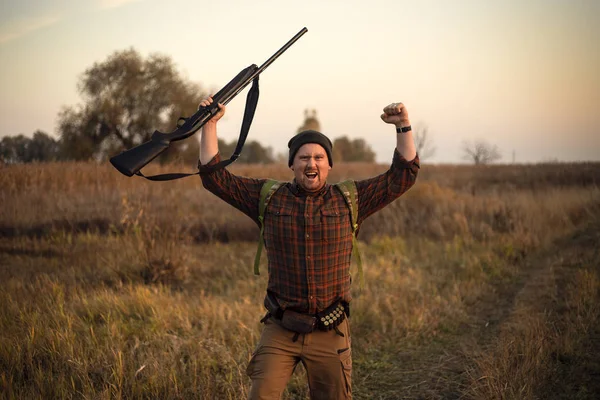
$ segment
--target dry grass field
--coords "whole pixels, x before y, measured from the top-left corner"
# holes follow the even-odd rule
[[[250,386],[244,370],[259,336],[266,277],[251,274],[258,230],[250,220],[203,189],[198,177],[163,184],[122,176],[109,166],[85,162],[0,166],[0,397],[10,399],[244,399]],[[404,196],[364,223],[359,236],[365,271],[366,289],[354,293],[352,328],[354,364],[353,379],[354,399],[600,399],[600,163],[541,165],[453,166],[423,166],[417,184]],[[331,180],[368,177],[387,169],[382,165],[348,164],[335,166]],[[233,171],[241,175],[290,179],[289,171],[283,166],[232,166]],[[284,399],[307,399],[304,371],[299,367],[285,392]],[[161,171],[161,167],[150,167],[149,173]]]

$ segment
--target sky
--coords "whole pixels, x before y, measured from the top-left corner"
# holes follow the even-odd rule
[[[250,63],[260,65],[304,26],[309,31],[260,75],[261,95],[248,140],[257,140],[279,152],[287,152],[287,142],[304,120],[304,109],[316,109],[322,132],[331,137],[364,138],[377,154],[377,162],[390,163],[395,142],[395,129],[379,120],[382,108],[393,101],[406,104],[414,129],[428,128],[430,143],[437,148],[429,163],[462,163],[464,141],[484,140],[500,149],[503,162],[600,161],[600,0],[413,1],[395,0],[296,1],[72,0],[0,0],[0,136],[23,134],[30,136],[38,129],[58,138],[58,113],[65,107],[75,107],[83,102],[77,87],[84,71],[116,51],[134,48],[145,56],[156,53],[171,57],[183,77],[214,93]],[[229,103],[226,115],[219,124],[219,136],[230,142],[238,137],[247,89]]]

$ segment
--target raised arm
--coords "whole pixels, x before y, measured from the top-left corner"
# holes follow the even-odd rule
[[[207,164],[216,156],[218,152],[217,123],[224,114],[226,110],[226,106],[219,104],[219,112],[213,116],[210,120],[203,125],[201,133],[200,154],[200,160],[203,165]],[[200,106],[207,106],[213,103],[212,95],[200,102]]]
[[[416,155],[416,150],[413,139],[412,130],[407,130],[406,132],[402,132],[402,128],[409,128],[411,124],[409,119],[408,112],[403,103],[392,103],[384,108],[381,118],[384,122],[396,125],[397,139],[396,149],[408,162],[414,159]]]
[[[356,182],[359,201],[359,213],[358,217],[359,225],[366,218],[384,207],[399,197],[414,185],[418,174],[419,167],[419,160],[416,152],[409,120],[408,113],[403,103],[393,103],[383,108],[381,119],[385,122],[396,126],[396,147],[393,158],[392,164],[386,172],[374,177]]]

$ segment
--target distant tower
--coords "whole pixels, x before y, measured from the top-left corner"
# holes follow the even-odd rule
[[[315,109],[309,110],[313,113],[309,115],[309,111],[307,108],[304,112],[305,119],[302,125],[297,129],[297,133],[298,133],[305,130],[311,130],[320,131],[320,124],[317,118]]]

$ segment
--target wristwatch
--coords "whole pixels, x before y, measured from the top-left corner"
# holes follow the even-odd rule
[[[412,128],[410,124],[409,126],[403,127],[396,127],[396,132],[399,133],[404,133],[412,130]]]

